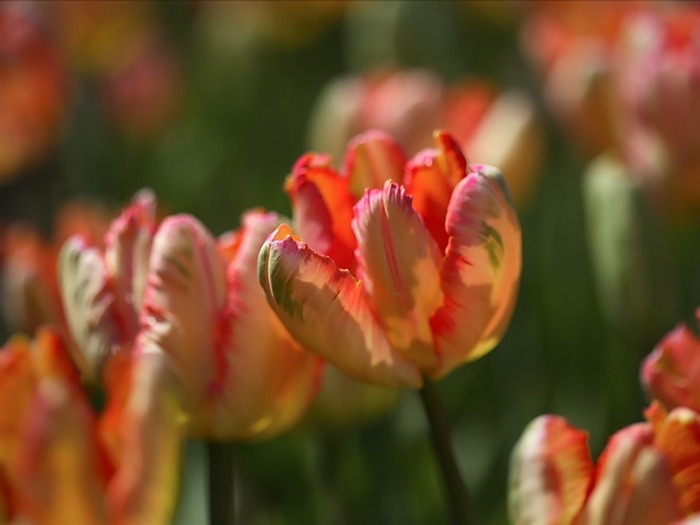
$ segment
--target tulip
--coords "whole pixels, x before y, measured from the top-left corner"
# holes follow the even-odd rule
[[[111,225],[105,236],[105,249],[91,245],[87,239],[81,235],[73,236],[64,244],[59,257],[59,275],[61,296],[67,325],[75,343],[74,359],[85,376],[93,380],[102,381],[114,356],[131,352],[132,343],[139,328],[138,318],[145,284],[148,258],[153,235],[155,231],[155,203],[153,195],[146,190],[136,195],[132,202]]]
[[[217,243],[208,231],[193,217],[184,215],[170,217],[163,222],[154,238],[140,320],[141,329],[136,339],[134,352],[138,355],[164,355],[183,387],[191,434],[217,439],[247,439],[268,437],[287,429],[299,419],[315,395],[320,378],[321,360],[302,350],[287,332],[266,303],[263,293],[255,279],[255,265],[262,242],[281,221],[276,214],[253,211],[244,216],[242,230],[223,236]]]
[[[670,523],[682,516],[681,505],[683,494],[675,482],[673,464],[663,447],[657,443],[658,438],[649,424],[641,423],[624,428],[611,438],[594,469],[587,450],[585,433],[570,426],[564,419],[557,416],[539,416],[526,430],[516,446],[511,463],[509,506],[511,520],[514,524],[601,525],[636,525]]]
[[[684,406],[700,412],[700,337],[687,326],[679,325],[663,339],[648,357],[643,362],[641,372],[641,379],[648,392],[668,410]],[[696,311],[696,318],[700,324],[700,307]]]
[[[132,371],[135,380],[131,382],[133,388],[121,407],[115,407],[111,399],[107,411],[120,411],[119,423],[111,431],[122,440],[118,455],[110,454],[97,431],[97,421],[78,382],[78,377],[60,337],[53,330],[41,329],[33,343],[18,337],[10,340],[0,352],[0,403],[2,422],[0,429],[0,471],[10,519],[50,525],[67,523],[132,525],[169,523],[174,507],[181,438],[178,420],[178,404],[171,394],[174,388],[162,364],[151,359],[138,360]]]
[[[503,335],[514,306],[520,271],[520,228],[500,172],[494,168],[477,164],[467,168],[466,160],[451,136],[441,132],[436,133],[437,150],[425,150],[404,166],[397,165],[396,147],[387,137],[371,134],[355,142],[349,153],[346,174],[339,174],[329,167],[327,157],[308,155],[299,160],[290,180],[296,223],[308,242],[300,242],[288,225],[281,225],[266,241],[259,255],[259,278],[271,306],[292,335],[306,347],[358,380],[389,386],[420,388],[424,377],[440,378],[461,364],[477,358],[491,350]],[[381,188],[368,188],[362,198],[351,208],[356,176],[366,177],[366,171],[396,175],[405,170],[403,185],[387,180]],[[357,165],[357,151],[376,149],[375,161]],[[319,245],[329,256],[317,252]],[[368,180],[382,180],[373,174]]]

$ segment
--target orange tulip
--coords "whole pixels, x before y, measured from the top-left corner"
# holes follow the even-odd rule
[[[168,523],[174,508],[181,438],[179,427],[177,403],[173,397],[174,389],[162,364],[152,360],[138,360],[132,372],[139,379],[130,382],[132,389],[119,408],[110,402],[108,411],[120,412],[119,423],[111,431],[121,442],[118,456],[110,452],[98,433],[97,421],[78,383],[78,379],[60,337],[50,329],[41,329],[33,343],[19,337],[10,340],[0,352],[0,475],[5,489],[8,518],[48,525],[69,523],[130,525]]]
[[[333,171],[326,156],[312,154],[300,158],[288,183],[293,202],[295,223],[305,243],[298,240],[287,225],[282,225],[269,237],[260,253],[259,277],[270,304],[289,331],[306,347],[357,379],[389,386],[421,387],[423,376],[438,379],[466,361],[476,359],[492,349],[505,331],[514,306],[520,274],[520,228],[502,177],[497,169],[480,165],[469,166],[451,135],[437,132],[437,150],[425,150],[405,165],[399,148],[387,135],[372,133],[357,138],[349,151],[343,175]],[[359,180],[373,182],[353,208]]]

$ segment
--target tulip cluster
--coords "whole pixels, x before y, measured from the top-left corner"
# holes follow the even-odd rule
[[[595,466],[588,453],[586,433],[573,427],[561,416],[547,415],[537,418],[527,427],[513,452],[511,470],[509,503],[511,518],[515,524],[622,525],[693,524],[700,518],[700,382],[696,379],[700,364],[700,338],[682,325],[667,336],[645,362],[642,368],[642,378],[649,391],[656,399],[646,412],[647,422],[631,425],[618,432],[611,438]]]

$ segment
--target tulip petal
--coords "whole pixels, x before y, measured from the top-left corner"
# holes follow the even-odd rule
[[[268,236],[281,222],[279,215],[258,211],[245,213],[236,249],[227,268],[228,296],[226,310],[231,322],[222,350],[218,367],[218,377],[211,389],[213,398],[205,410],[204,434],[220,439],[257,439],[272,436],[288,428],[298,421],[317,392],[323,361],[313,354],[302,349],[289,334],[272,310],[256,277],[257,260],[261,247]]]
[[[100,379],[111,357],[122,350],[122,326],[114,307],[116,300],[102,256],[97,249],[87,246],[80,237],[72,237],[63,245],[59,258],[59,269],[61,293],[66,320],[73,339],[77,346],[74,358],[82,372],[92,380]]]
[[[166,355],[153,353],[136,357],[131,372],[128,402],[123,408],[121,425],[118,431],[122,448],[116,474],[110,481],[107,496],[113,523],[120,525],[142,525],[170,523],[175,506],[179,476],[184,417],[178,384],[168,365]]]
[[[140,320],[142,329],[137,338],[135,353],[164,353],[168,355],[176,376],[183,382],[190,411],[197,410],[207,399],[210,384],[216,376],[215,348],[221,343],[219,334],[222,324],[222,311],[225,301],[226,287],[223,263],[214,240],[211,235],[196,218],[186,215],[171,216],[163,222],[154,238],[149,264],[149,271]]]
[[[18,481],[21,499],[21,515],[29,517],[31,522],[49,525],[58,525],[69,523],[96,525],[107,523],[107,514],[102,494],[104,480],[100,476],[98,451],[95,441],[94,423],[85,400],[72,395],[68,385],[58,377],[43,379],[37,384],[25,423]]]
[[[393,347],[406,359],[416,364],[424,371],[431,370],[437,363],[429,320],[444,298],[440,288],[439,266],[442,259],[435,242],[412,206],[412,198],[406,195],[404,188],[387,181],[382,190],[369,190],[355,208],[353,227],[358,243],[356,254],[358,261],[358,276],[364,284],[367,296],[382,324]]]
[[[138,328],[138,315],[146,282],[147,268],[152,238],[155,231],[155,199],[153,193],[148,190],[143,190],[134,197],[131,205],[124,210],[118,218],[113,221],[105,237],[105,247],[104,262],[111,280],[116,299],[115,307],[119,314],[126,337],[130,339],[135,336]]]
[[[423,219],[428,230],[436,241],[442,252],[447,247],[448,235],[445,230],[445,218],[450,200],[450,196],[457,183],[466,176],[466,160],[458,145],[452,136],[444,132],[438,131],[433,134],[438,145],[438,149],[429,149],[421,151],[410,160],[406,167],[406,172],[404,184],[408,192],[413,198],[413,207]]]
[[[340,267],[354,269],[355,262],[353,252],[356,243],[351,229],[353,199],[348,190],[348,180],[330,167],[330,158],[324,155],[306,154],[299,159],[285,185],[287,191],[293,204],[293,218],[295,226],[301,235],[316,252],[332,257]]]
[[[394,352],[369,305],[361,283],[356,280],[348,270],[339,270],[332,259],[315,253],[307,244],[295,241],[288,226],[282,225],[270,237],[262,247],[258,264],[259,278],[271,306],[291,334],[308,349],[321,356],[353,377],[362,380],[388,386],[420,387],[422,380],[417,368]]]
[[[559,416],[545,415],[537,418],[527,427],[513,451],[509,483],[509,512],[512,523],[516,525],[569,525],[581,511],[591,486],[594,471],[587,447],[587,434],[569,425],[567,421]]]
[[[590,496],[582,518],[584,524],[629,525],[655,525],[672,522],[680,516],[678,493],[674,487],[668,463],[665,457],[653,447],[653,432],[648,424],[641,423],[629,426],[615,434],[610,440],[599,461],[595,487]]]
[[[360,198],[366,189],[382,188],[387,180],[391,180],[399,184],[402,182],[406,158],[399,144],[387,133],[377,130],[371,130],[357,136],[349,143],[347,153],[343,165],[343,170],[349,181],[350,191],[355,198]]]
[[[470,167],[471,173],[457,185],[451,198],[446,223],[446,229],[450,237],[441,272],[442,288],[445,294],[444,304],[431,320],[437,350],[441,363],[433,377],[441,377],[463,362],[476,359],[491,350],[498,342],[506,329],[516,302],[521,266],[521,235],[518,219],[510,201],[503,177],[495,168],[479,165]]]

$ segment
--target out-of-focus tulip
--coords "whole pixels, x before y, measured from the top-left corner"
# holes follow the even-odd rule
[[[649,356],[645,360],[642,366],[641,375],[642,381],[648,392],[668,410],[684,406],[700,412],[700,336],[685,325],[679,325],[663,339]],[[696,311],[697,322],[700,326],[700,307]]]
[[[286,331],[269,307],[255,277],[258,252],[265,239],[281,221],[276,214],[253,211],[244,216],[242,230],[223,236],[218,244],[207,230],[192,216],[173,216],[164,221],[154,238],[141,317],[141,330],[136,341],[135,352],[140,355],[163,354],[183,386],[192,434],[218,439],[248,439],[269,437],[291,426],[300,418],[317,391],[322,361],[303,350]]]
[[[661,206],[669,212],[678,213],[687,210],[696,214],[700,211],[700,137],[695,116],[700,114],[700,35],[696,29],[700,24],[700,7],[670,9],[668,13],[649,10],[628,18],[623,28],[615,59],[617,68],[616,89],[622,107],[620,137],[626,160],[634,173],[649,187]]]
[[[59,336],[53,331],[42,329],[33,343],[20,338],[12,339],[0,352],[0,418],[0,473],[6,486],[7,502],[10,519],[50,525],[68,523],[101,524],[168,524],[174,508],[180,449],[180,421],[174,387],[165,368],[156,361],[141,360],[134,366],[131,392],[122,406],[119,424],[113,430],[122,443],[119,455],[109,455],[97,432],[96,420],[78,383],[78,378]]]
[[[6,2],[0,5],[0,111],[0,184],[4,183],[42,158],[57,139],[61,119],[66,103],[64,76],[58,57],[51,43],[27,11],[26,4]]]
[[[133,201],[111,225],[105,236],[104,249],[94,245],[85,237],[78,235],[68,239],[61,250],[58,269],[62,302],[67,325],[76,346],[75,359],[82,372],[91,380],[101,380],[111,359],[117,354],[130,352],[139,327],[138,318],[144,289],[150,248],[155,229],[155,204],[153,194],[145,191],[138,194]]]
[[[108,225],[108,215],[102,208],[91,203],[80,201],[71,201],[62,206],[53,222],[53,233],[50,240],[45,238],[32,226],[21,224],[12,224],[0,232],[0,305],[5,322],[11,330],[31,334],[43,323],[59,323],[63,320],[56,270],[58,254],[64,241],[72,235],[79,234],[91,242],[100,243]]]
[[[682,501],[687,493],[677,482],[672,460],[650,424],[640,423],[624,428],[612,437],[602,454],[594,471],[585,443],[585,433],[572,427],[559,416],[541,416],[529,425],[516,446],[512,459],[509,497],[511,521],[517,525],[534,524],[581,525],[650,525],[673,522],[683,516]],[[684,437],[684,445],[692,445]]]
[[[363,76],[341,78],[329,84],[319,98],[310,124],[309,137],[312,150],[329,152],[336,159],[342,155],[346,145],[356,134],[372,129],[382,130],[392,136],[411,155],[431,145],[433,129],[446,128],[475,162],[499,166],[509,184],[516,204],[525,204],[534,185],[544,143],[533,104],[524,94],[514,91],[499,94],[496,88],[482,81],[473,80],[450,86],[445,86],[437,76],[427,71],[415,69],[411,70],[389,70]]]
[[[260,254],[259,277],[271,306],[291,333],[308,348],[357,379],[388,386],[421,387],[423,375],[435,379],[491,350],[505,331],[515,303],[520,273],[520,227],[501,174],[494,168],[481,165],[468,166],[461,151],[449,133],[436,132],[437,149],[423,151],[405,165],[397,145],[387,135],[372,133],[357,138],[350,147],[342,175],[331,168],[327,156],[307,154],[298,161],[288,183],[293,203],[295,224],[305,242],[298,241],[287,224],[280,226],[266,242]],[[358,178],[373,182],[354,206]]]

